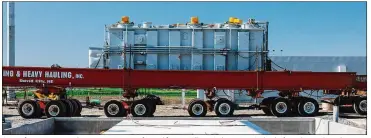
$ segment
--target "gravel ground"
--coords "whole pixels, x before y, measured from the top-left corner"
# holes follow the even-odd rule
[[[10,120],[12,123],[12,127],[16,127],[25,124],[33,123],[41,120],[43,119],[24,119],[18,115],[18,110],[13,107],[7,106],[3,106],[3,114],[6,119],[6,120]],[[158,106],[154,115],[157,116],[184,116],[188,117],[189,115],[187,111],[180,108],[182,106],[178,104],[173,104],[171,105],[160,105]],[[356,123],[359,122],[367,122],[366,117],[367,116],[360,116],[352,114],[344,114],[346,115],[341,115],[339,118],[339,123],[359,128],[366,129],[366,124],[364,123]],[[237,110],[236,112],[235,110],[235,115],[256,118],[274,118],[276,117],[270,116],[265,116],[263,112],[260,110]],[[105,118],[104,111],[97,108],[87,109],[89,108],[83,108],[82,112],[82,116],[87,117],[94,117]],[[325,113],[321,112],[321,115],[317,117],[319,117],[328,120],[332,120],[332,115],[329,115]],[[209,112],[208,111],[207,116],[215,116],[215,112]],[[353,120],[358,120],[356,121],[351,121]]]

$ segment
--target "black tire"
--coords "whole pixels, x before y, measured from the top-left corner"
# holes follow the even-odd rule
[[[76,99],[70,99],[76,102],[78,106],[77,111],[75,115],[76,116],[81,116],[82,109],[82,105],[80,101]]]
[[[281,117],[285,117],[290,115],[291,111],[291,105],[288,101],[288,100],[284,98],[278,97],[279,98],[275,98],[271,103],[270,108],[271,112],[274,116]],[[282,111],[278,111],[278,108],[282,108]]]
[[[108,101],[104,106],[104,112],[107,117],[123,117],[127,116],[127,114],[126,110],[121,102],[114,100],[110,100],[112,101]]]
[[[58,100],[52,100],[54,101],[50,101],[46,104],[45,109],[45,113],[48,118],[51,117],[65,117],[66,115],[66,106],[62,101]],[[54,112],[55,114],[51,114]],[[56,111],[57,113],[55,113]],[[53,110],[54,108],[54,111]]]
[[[44,110],[43,112],[43,108],[42,110],[39,102],[44,102],[42,101],[35,101],[37,105],[39,111],[38,112],[35,116],[35,118],[40,118],[45,115]]]
[[[301,98],[298,104],[298,110],[297,110],[300,116],[304,116],[306,117],[310,116],[314,116],[318,114],[319,110],[319,105],[317,101],[311,98],[304,97],[302,98]],[[306,108],[310,108],[306,110],[305,110]]]
[[[152,106],[148,101],[144,100],[138,100],[136,101],[135,101],[131,104],[130,109],[131,114],[135,117],[150,117],[152,112]]]
[[[262,107],[262,111],[268,116],[272,116],[272,114],[270,110],[270,105],[272,101],[273,100],[277,97],[269,97],[264,99],[263,99],[261,103],[260,104],[260,105],[264,105],[266,107]]]
[[[70,117],[74,116],[75,109],[74,108],[73,104],[70,100],[64,99],[65,100],[60,100],[65,104],[66,108],[66,117]]]
[[[18,105],[18,112],[20,115],[22,117],[26,119],[33,118],[37,118],[41,117],[41,110],[39,105],[36,101],[30,100],[26,100],[22,102]],[[23,112],[26,111],[28,112]]]
[[[188,107],[188,112],[190,116],[195,117],[202,117],[206,116],[207,110],[207,106],[205,102],[201,100],[197,99],[196,99],[191,102],[190,103]],[[197,114],[193,112],[195,111],[201,111],[201,112]]]
[[[73,104],[74,111],[73,114],[73,116],[77,116],[79,112],[79,108],[78,104],[75,100],[71,99],[68,100]]]
[[[157,105],[156,104],[152,104],[151,112],[150,115],[153,116],[154,116],[155,110],[156,112],[156,107]]]
[[[233,115],[235,108],[234,104],[230,101],[228,99],[222,98],[220,99],[216,102],[216,103],[214,107],[214,110],[217,116],[220,117],[228,117]],[[228,111],[223,112],[223,109]]]
[[[289,102],[291,103],[291,108],[292,106],[291,113],[293,115],[298,116],[299,114],[299,110],[298,112],[299,108],[299,104],[302,98],[303,97],[292,97]]]
[[[267,107],[263,107],[262,110],[265,114],[265,115],[270,116],[272,116],[272,114],[270,110],[271,109]]]
[[[353,104],[353,108],[356,113],[360,115],[367,115],[367,98],[365,97],[360,97],[355,99]]]

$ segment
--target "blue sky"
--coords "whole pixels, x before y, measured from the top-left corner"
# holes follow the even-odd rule
[[[23,66],[49,66],[52,64],[57,63],[63,66],[74,67],[88,67],[88,46],[101,47],[103,43],[103,34],[104,24],[111,24],[120,20],[121,16],[128,15],[136,24],[145,21],[150,21],[154,24],[164,24],[183,23],[188,22],[191,16],[198,16],[200,21],[206,23],[223,22],[227,21],[230,16],[241,18],[245,21],[249,18],[253,18],[270,22],[269,35],[269,46],[271,50],[283,50],[282,55],[287,56],[366,56],[366,2],[16,2],[16,65]],[[6,40],[3,40],[3,62],[6,62]],[[3,39],[6,39],[6,19],[3,19]],[[6,18],[6,3],[3,3],[3,17]],[[281,53],[275,51],[274,55],[281,55]]]

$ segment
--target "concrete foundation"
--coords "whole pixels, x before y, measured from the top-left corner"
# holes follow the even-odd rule
[[[257,126],[249,121],[229,120],[124,120],[105,132],[104,134],[146,134],[144,135],[153,134],[177,134],[175,135],[184,134],[201,135],[208,134],[270,134],[270,133]]]
[[[168,129],[169,134],[173,134],[173,132],[180,132],[190,134],[201,133],[199,131],[210,130],[208,134],[237,134],[251,132],[250,134],[265,134],[267,133],[276,135],[285,134],[294,134],[298,135],[307,134],[366,134],[366,130],[345,125],[319,118],[298,118],[294,117],[286,118],[261,118],[239,117],[220,118],[216,117],[205,117],[201,118],[183,117],[163,117],[141,118],[135,118],[132,120],[124,118],[79,118],[50,118],[34,123],[13,128],[3,129],[3,135],[38,135],[53,134],[60,135],[77,134],[84,135],[105,133],[106,134],[111,134],[119,132],[123,134],[144,134],[142,132],[154,134],[164,134],[164,126],[168,128],[170,127],[173,129]],[[187,124],[192,126],[185,127]],[[159,129],[163,129],[161,133]],[[114,129],[114,126],[119,126]],[[137,123],[146,125],[139,125]]]
[[[342,134],[362,134],[366,135],[367,134],[365,129],[364,129],[353,127],[346,125],[338,123],[332,121],[326,120],[319,118],[315,118],[315,134],[331,134],[335,135]]]
[[[56,118],[54,124],[55,129],[54,130],[54,134],[59,135],[71,135],[69,134],[75,135],[98,134],[109,129],[124,119],[120,118]]]
[[[18,127],[6,129],[3,130],[3,135],[38,135],[53,134],[55,126],[54,125],[54,120],[53,118],[49,118],[49,119],[42,120],[31,124],[26,124]]]
[[[251,122],[259,126],[269,132],[273,134],[279,135],[282,134],[294,134],[296,135],[301,134],[299,135],[306,134],[315,134],[315,128],[314,130],[315,123],[315,119],[313,118],[293,118],[289,117],[291,118],[259,118],[249,119]]]
[[[2,127],[3,131],[5,129],[11,128],[11,122],[10,121],[6,121],[2,123]]]

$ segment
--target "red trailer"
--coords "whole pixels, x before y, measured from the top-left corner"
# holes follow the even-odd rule
[[[216,89],[238,89],[248,91],[249,96],[256,98],[260,96],[266,90],[276,90],[280,92],[278,97],[269,97],[264,99],[259,106],[266,114],[272,114],[276,116],[287,116],[293,113],[297,113],[302,116],[311,116],[316,115],[319,109],[318,102],[311,98],[303,97],[299,96],[299,92],[306,90],[323,90],[329,93],[335,93],[354,97],[351,101],[356,111],[361,114],[366,114],[365,105],[366,97],[356,96],[355,90],[366,90],[366,81],[361,81],[354,72],[310,72],[288,71],[180,71],[146,70],[108,69],[66,68],[26,67],[11,67],[3,66],[3,86],[33,86],[41,89],[46,97],[50,97],[50,95],[62,93],[65,87],[101,87],[122,88],[125,92],[123,96],[129,99],[136,97],[136,90],[140,88],[167,88],[190,89],[204,89],[209,100],[194,99],[188,106],[188,111],[191,116],[205,116],[208,108],[210,111],[214,110],[218,116],[228,116],[232,115],[234,110],[239,108],[237,105],[225,98],[218,98],[215,94]],[[39,99],[33,102],[29,100],[22,103],[19,109],[24,118],[39,117],[43,112],[49,116],[61,116],[74,115],[81,111],[80,104],[76,105],[72,100],[61,100],[57,98],[46,100]],[[161,104],[160,98],[152,95],[140,100],[126,101],[119,101],[113,100],[106,103],[104,107],[106,115],[110,117],[126,116],[129,112],[135,116],[152,116],[156,109],[156,105]],[[27,105],[34,109],[32,113],[26,113],[22,105]],[[56,87],[64,88],[59,91],[49,92]],[[73,113],[64,113],[66,112],[75,112]]]

